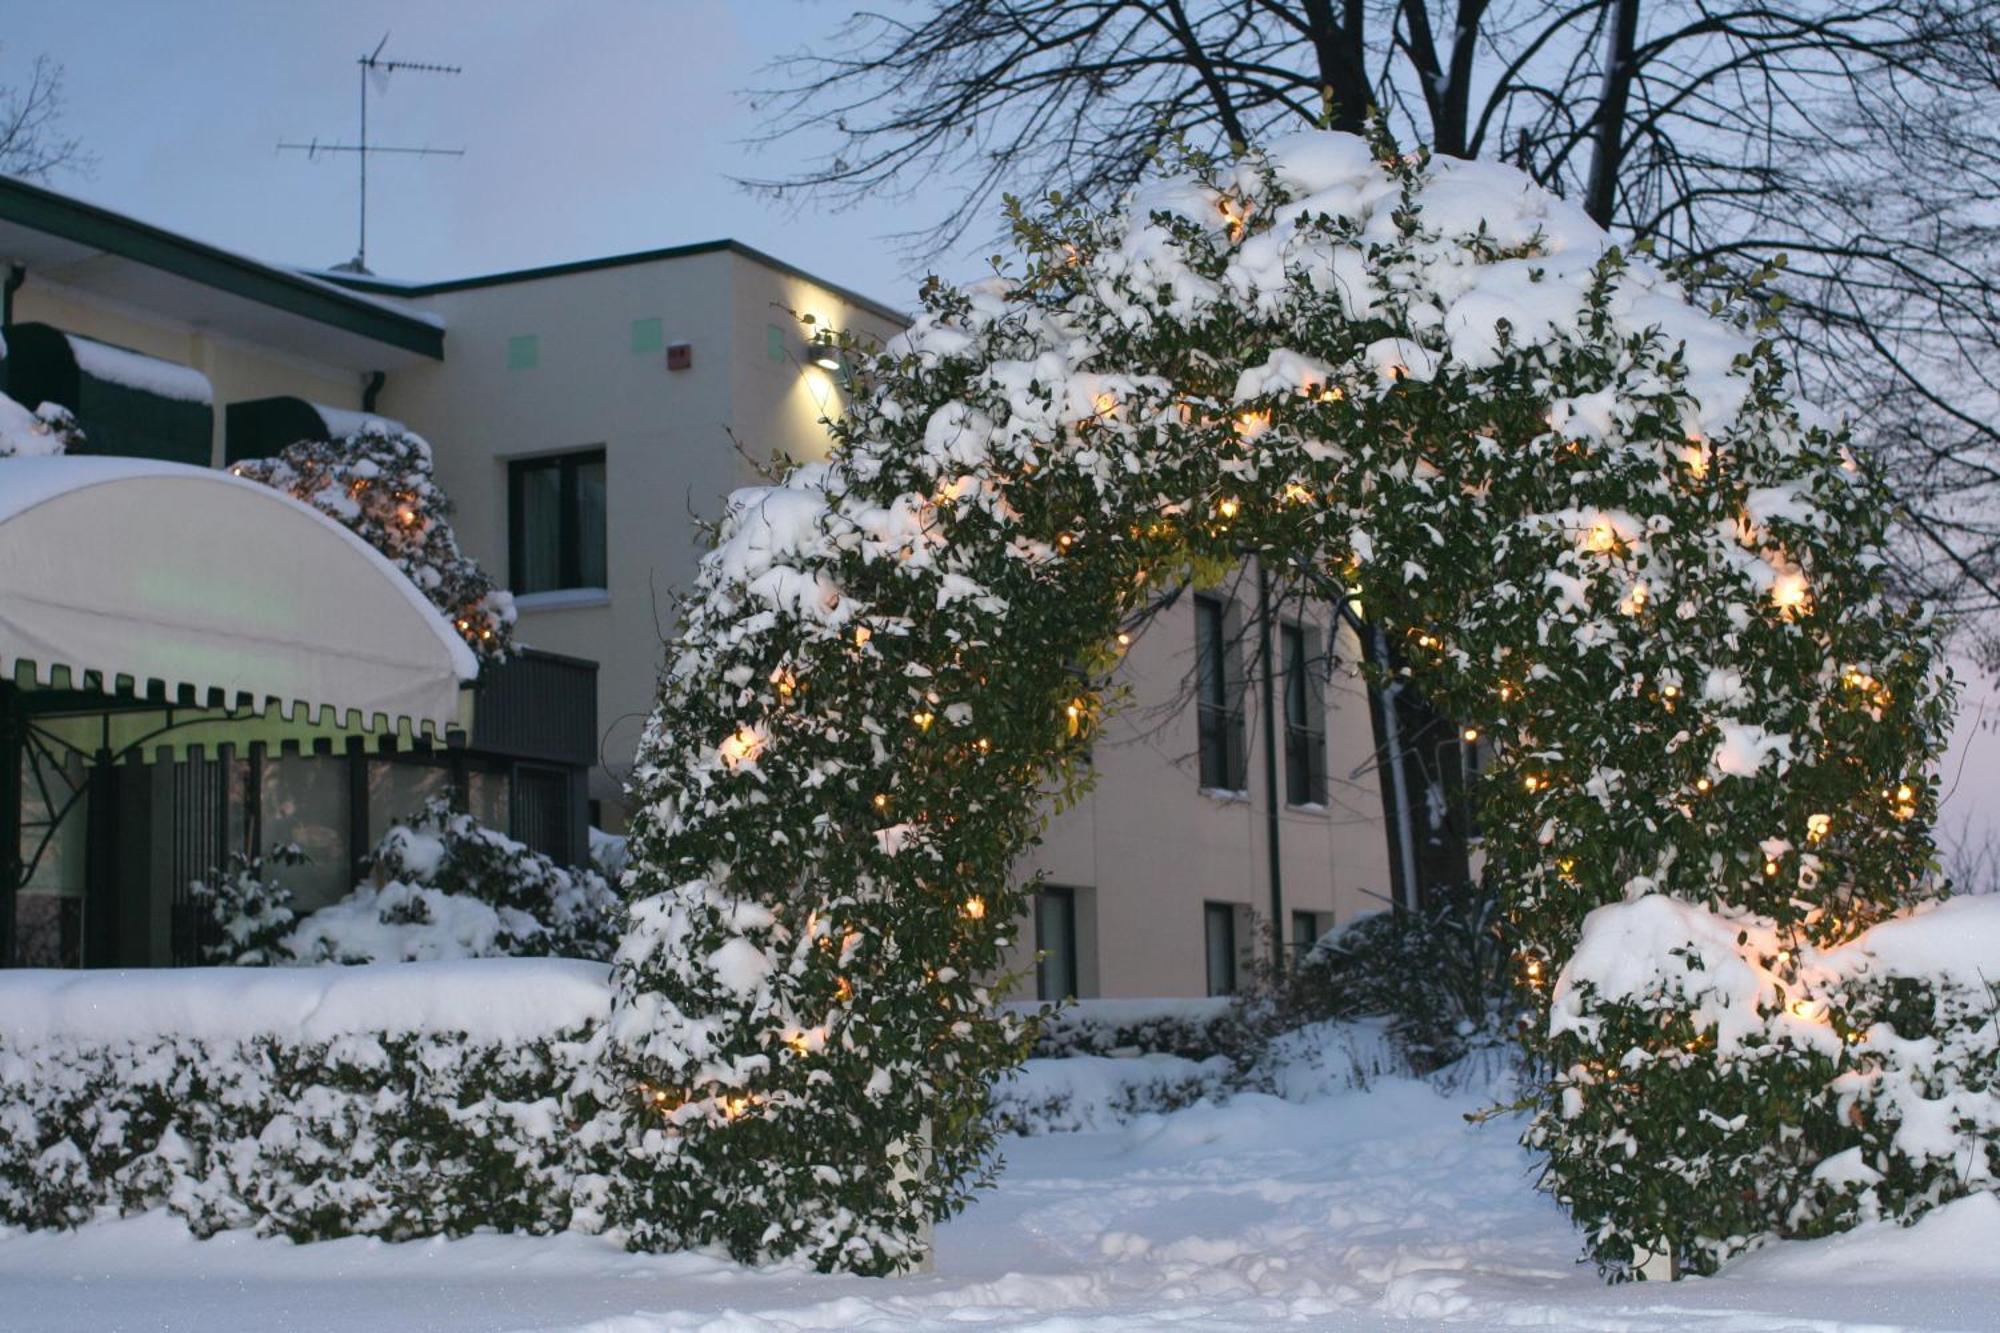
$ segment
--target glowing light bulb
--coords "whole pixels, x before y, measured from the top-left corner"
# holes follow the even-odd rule
[[[719,745],[719,753],[724,765],[732,770],[746,763],[754,763],[765,747],[765,738],[754,729],[746,726],[739,729]]]
[[[986,905],[982,897],[975,895],[966,899],[962,909],[963,913],[968,919],[975,920],[983,919],[986,914]]]
[[[1219,516],[1226,520],[1231,520],[1238,516],[1240,509],[1240,503],[1235,497],[1225,497],[1217,503],[1216,510]]]
[[[1806,608],[1810,594],[1809,585],[1803,573],[1797,570],[1788,570],[1780,572],[1772,586],[1770,594],[1773,604],[1782,612],[1788,614],[1802,611]]]

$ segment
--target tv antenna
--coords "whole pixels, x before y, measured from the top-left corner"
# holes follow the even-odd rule
[[[374,51],[358,59],[360,85],[358,142],[351,144],[313,140],[305,143],[279,142],[278,149],[304,151],[312,161],[324,154],[355,154],[359,170],[359,222],[357,251],[352,261],[335,266],[337,270],[366,274],[367,194],[368,158],[373,154],[464,157],[465,149],[377,145],[368,142],[368,105],[371,82],[378,94],[386,91],[389,76],[397,71],[456,75],[463,71],[457,66],[381,58],[390,35],[386,32]]]

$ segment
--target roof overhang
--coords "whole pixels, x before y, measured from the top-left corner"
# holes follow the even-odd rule
[[[464,686],[477,676],[477,660],[445,619],[397,569],[360,538],[319,512],[259,483],[198,467],[121,458],[53,457],[0,459],[0,677],[13,678],[28,668],[38,683],[171,698],[193,695],[353,731],[445,732],[466,725]]]
[[[158,313],[179,322],[355,371],[389,369],[443,357],[444,330],[435,317],[313,277],[253,260],[23,181],[0,177],[0,262],[25,266],[31,281],[45,281],[107,301]]]

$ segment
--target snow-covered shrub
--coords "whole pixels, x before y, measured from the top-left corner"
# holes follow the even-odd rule
[[[45,402],[32,412],[11,398],[0,393],[0,458],[49,456],[81,451],[85,442],[84,434],[71,411],[58,404]]]
[[[191,897],[200,905],[211,928],[198,934],[202,962],[217,965],[264,966],[291,961],[283,942],[296,921],[292,892],[270,875],[266,866],[298,865],[307,858],[298,844],[285,844],[258,858],[232,851],[225,867],[213,868],[205,878],[190,884]]]
[[[574,1091],[607,1003],[603,966],[565,960],[487,960],[473,963],[354,968],[0,975],[0,1223],[34,1228],[73,1227],[98,1216],[167,1207],[201,1234],[242,1226],[303,1241],[353,1234],[399,1239],[491,1228],[537,1232],[599,1224],[604,1187],[585,1126],[597,1108]]]
[[[1032,1058],[1000,1080],[994,1088],[990,1113],[996,1126],[1004,1132],[1023,1136],[1105,1130],[1145,1115],[1171,1112],[1205,1099],[1223,1101],[1244,1086],[1239,1066],[1225,1055],[1198,1059],[1160,1053],[1133,1054],[1120,1057],[1092,1054],[1072,1054],[1057,1058]]]
[[[516,613],[512,597],[461,550],[450,520],[451,501],[435,480],[431,447],[419,436],[370,421],[356,434],[334,441],[300,441],[271,458],[242,461],[230,471],[283,491],[337,520],[380,551],[449,619],[482,660],[499,661],[510,652]]]
[[[1049,1010],[1039,1022],[1031,1056],[1040,1059],[1137,1053],[1168,1055],[1197,1061],[1220,1055],[1232,1055],[1250,1044],[1243,1013],[1232,998],[1201,999],[1074,1000]],[[1042,1008],[1018,1003],[1012,1007],[1026,1019]]]
[[[281,943],[286,954],[302,963],[364,963],[506,956],[552,956],[609,960],[621,927],[622,901],[594,868],[566,868],[434,798],[418,813],[388,830],[367,858],[368,877],[349,897],[307,916]]]
[[[992,1167],[987,1084],[1030,1044],[986,992],[1024,905],[1009,872],[1054,803],[1075,794],[1125,633],[1143,633],[1164,601],[1253,557],[1301,594],[1355,605],[1393,642],[1396,677],[1481,738],[1485,869],[1545,1054],[1548,989],[1593,908],[1653,893],[1766,918],[1796,947],[1837,944],[1929,894],[1936,788],[1924,775],[1950,707],[1930,621],[1885,582],[1886,497],[1848,454],[1844,434],[1791,401],[1761,271],[1732,308],[1696,310],[1678,283],[1511,168],[1402,153],[1385,141],[1312,133],[1141,184],[1117,214],[1015,210],[1023,263],[969,291],[930,283],[914,328],[860,365],[830,456],[735,497],[694,587],[634,772],[630,932],[619,951],[605,1093],[626,1155],[613,1212],[639,1246],[720,1243],[744,1259],[799,1253],[822,1265],[885,1271],[913,1261],[925,1221],[951,1212]],[[1638,1157],[1602,1192],[1580,1188],[1624,1142],[1609,1120],[1550,1144],[1549,1180],[1592,1233],[1634,1200],[1681,1200],[1683,1176]]]
[[[1909,1222],[1941,1203],[2000,1184],[2000,899],[1958,898],[1892,918],[1845,945],[1823,950],[1799,946],[1765,918],[1723,915],[1657,895],[1596,910],[1555,988],[1551,1051],[1558,1073],[1529,1138],[1563,1164],[1553,1186],[1565,1205],[1590,1220],[1589,1243],[1600,1263],[1621,1271],[1637,1252],[1673,1256],[1683,1270],[1703,1273],[1769,1237],[1810,1237],[1885,1218]]]
[[[1385,1017],[1390,1040],[1414,1074],[1425,1075],[1464,1058],[1469,1052],[1510,1042],[1525,1010],[1509,945],[1502,933],[1498,900],[1475,885],[1435,887],[1421,907],[1359,916],[1282,971],[1264,970],[1248,1001],[1268,1026],[1278,1031],[1327,1019]]]

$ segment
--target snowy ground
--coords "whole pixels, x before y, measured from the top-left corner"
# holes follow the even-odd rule
[[[886,1282],[792,1273],[754,1274],[702,1256],[631,1257],[591,1237],[485,1237],[394,1245],[351,1240],[304,1247],[234,1235],[200,1243],[160,1216],[100,1225],[72,1235],[0,1233],[0,1328],[49,1333],[122,1330],[459,1331],[576,1330],[597,1333],[822,1329],[1012,1329],[1084,1333],[1147,1329],[1236,1329],[1283,1323],[1314,1329],[1542,1328],[1760,1333],[1777,1330],[2000,1329],[2000,1200],[1984,1195],[1939,1212],[1918,1227],[1772,1248],[1714,1280],[1606,1289],[1576,1258],[1577,1241],[1555,1207],[1529,1189],[1531,1166],[1506,1122],[1469,1127],[1462,1114],[1482,1104],[1478,1094],[1442,1095],[1425,1084],[1381,1079],[1365,1092],[1346,1088],[1337,1055],[1329,1068],[1301,1070],[1286,1100],[1258,1095],[1149,1118],[1115,1130],[1010,1141],[1003,1184],[941,1232],[936,1273]]]

